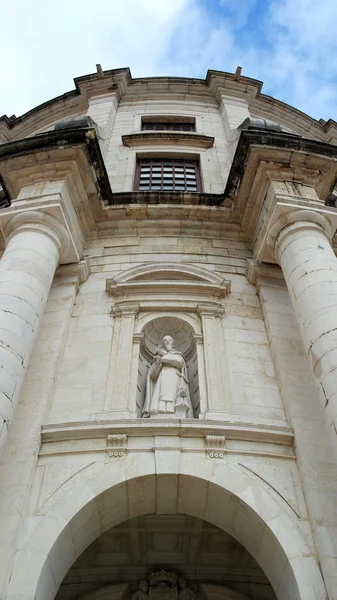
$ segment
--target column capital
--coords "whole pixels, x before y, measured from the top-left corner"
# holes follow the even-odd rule
[[[34,210],[30,210],[14,214],[9,220],[8,220],[3,228],[3,232],[6,242],[6,246],[13,237],[23,231],[36,231],[37,233],[41,233],[52,239],[59,249],[60,257],[61,261],[69,251],[70,245],[70,237],[65,227],[60,221],[50,214]]]
[[[265,263],[249,258],[248,257],[246,265],[246,276],[249,282],[257,287],[258,293],[260,285],[267,285],[275,287],[284,287],[286,286],[282,269],[278,265]]]
[[[322,233],[327,237],[330,244],[337,227],[337,210],[331,207],[327,207],[321,204],[317,203],[312,199],[301,197],[289,196],[286,198],[276,193],[274,186],[271,186],[266,198],[264,210],[262,211],[256,227],[254,238],[254,258],[263,262],[274,263],[279,262],[277,254],[277,242],[281,235],[287,235],[295,229],[303,229],[304,230],[313,229]]]
[[[112,316],[116,318],[121,317],[136,317],[139,311],[139,304],[129,303],[125,303],[117,304],[117,303],[112,307],[111,314]]]
[[[76,263],[81,259],[83,251],[83,236],[77,214],[74,209],[72,199],[66,179],[51,181],[42,181],[35,184],[23,186],[19,194],[10,207],[0,212],[0,227],[5,240],[19,230],[36,228],[51,236],[54,240],[59,239],[58,243],[60,247],[61,264]]]
[[[209,317],[222,317],[225,313],[225,308],[220,304],[208,304],[204,303],[206,304],[198,304],[197,307],[197,312],[200,316]]]

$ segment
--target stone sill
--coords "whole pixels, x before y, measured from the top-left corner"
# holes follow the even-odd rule
[[[195,133],[180,132],[158,131],[154,132],[150,131],[151,132],[146,132],[124,135],[122,137],[122,142],[124,146],[131,147],[158,144],[181,145],[202,148],[211,148],[214,144],[214,137]]]
[[[218,207],[224,209],[229,209],[232,204],[231,200],[227,202],[224,194],[216,194],[200,192],[151,191],[131,191],[129,192],[121,192],[113,193],[110,199],[104,203],[107,209],[111,206],[120,206],[136,204],[137,205],[183,205],[188,207],[195,206]],[[229,210],[227,214],[231,214]]]
[[[170,436],[203,438],[207,435],[220,435],[229,440],[235,440],[292,446],[294,437],[292,428],[285,426],[274,426],[229,422],[216,422],[208,420],[188,419],[184,420],[172,419],[120,419],[112,421],[103,420],[42,425],[41,438],[41,443],[103,438],[112,433],[125,434],[132,437],[159,436]]]

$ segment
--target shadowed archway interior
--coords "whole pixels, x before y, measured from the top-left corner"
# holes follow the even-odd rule
[[[230,535],[219,528],[201,519],[181,514],[174,515],[145,515],[125,522],[110,529],[92,542],[71,567],[63,581],[55,600],[95,600],[98,590],[117,584],[125,584],[121,588],[115,587],[111,599],[117,595],[126,600],[138,587],[140,581],[146,578],[151,571],[162,569],[173,571],[187,579],[189,587],[195,592],[197,598],[228,599],[275,600],[276,597],[267,578],[257,563],[247,550]],[[110,598],[110,591],[106,596]]]

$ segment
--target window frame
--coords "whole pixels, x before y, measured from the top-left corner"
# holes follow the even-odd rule
[[[165,132],[192,133],[196,132],[195,126],[195,122],[177,121],[161,121],[143,120],[142,118],[141,127],[141,132]]]
[[[168,156],[143,156],[136,158],[136,165],[134,183],[134,191],[144,193],[152,192],[169,193],[173,192],[180,193],[203,193],[202,184],[200,162],[200,157],[196,157]],[[141,177],[141,169],[143,160],[144,161],[150,162],[150,184],[152,177],[152,163],[154,162],[158,164],[161,163],[161,189],[148,189],[144,190],[140,189]],[[184,179],[185,189],[175,190],[174,161],[180,162],[184,162]],[[163,189],[163,177],[164,161],[172,162],[172,179],[173,185],[172,189]],[[186,163],[193,163],[195,176],[196,190],[190,190],[186,188]]]
[[[164,115],[160,114],[158,115],[142,115],[140,122],[140,131],[146,131],[150,132],[163,131],[183,133],[197,133],[197,122],[195,117],[183,115]],[[171,128],[165,129],[144,129],[142,125],[146,123],[167,124],[172,124],[172,128],[176,124],[182,125],[184,124],[193,126],[192,128],[185,131],[181,129],[175,129]]]

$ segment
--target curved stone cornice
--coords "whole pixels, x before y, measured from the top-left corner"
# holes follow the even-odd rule
[[[60,255],[60,261],[67,254],[70,248],[70,237],[64,225],[54,217],[45,212],[31,210],[33,211],[24,211],[13,216],[5,225],[3,232],[7,244],[14,236],[23,231],[34,231],[42,233],[52,239],[59,249]]]
[[[225,279],[220,275],[207,269],[203,269],[192,264],[185,264],[177,262],[162,262],[159,264],[154,262],[132,267],[122,272],[115,276],[114,280],[117,284],[140,280],[151,279],[159,279],[158,275],[165,273],[168,280],[181,279],[193,279],[220,285]]]
[[[9,117],[5,115],[0,118],[0,139],[4,142],[30,135],[35,131],[51,124],[58,120],[72,115],[85,114],[88,107],[88,99],[94,96],[110,94],[117,96],[118,100],[127,93],[133,96],[148,94],[152,99],[154,94],[175,94],[201,96],[205,96],[205,88],[209,90],[209,96],[215,98],[219,103],[222,95],[240,99],[245,99],[252,113],[277,121],[302,135],[307,135],[309,130],[311,136],[322,141],[333,142],[337,140],[337,124],[333,119],[317,121],[294,107],[262,93],[263,82],[249,77],[243,76],[239,70],[234,73],[208,70],[205,79],[177,77],[162,77],[132,78],[129,68],[106,70],[99,68],[96,73],[74,78],[75,89],[71,90],[36,107],[19,117],[13,115]]]
[[[116,297],[127,294],[144,294],[148,297],[154,294],[172,293],[176,296],[180,294],[190,295],[191,293],[200,296],[214,296],[220,298],[226,296],[230,291],[230,282],[217,274],[193,265],[184,265],[180,263],[151,263],[134,267],[118,275],[114,278],[108,279],[106,283],[106,288],[109,294]]]
[[[180,145],[201,148],[211,148],[214,143],[214,137],[194,133],[166,131],[167,132],[158,131],[142,132],[133,134],[123,135],[122,138],[123,145],[129,147],[153,145]]]

